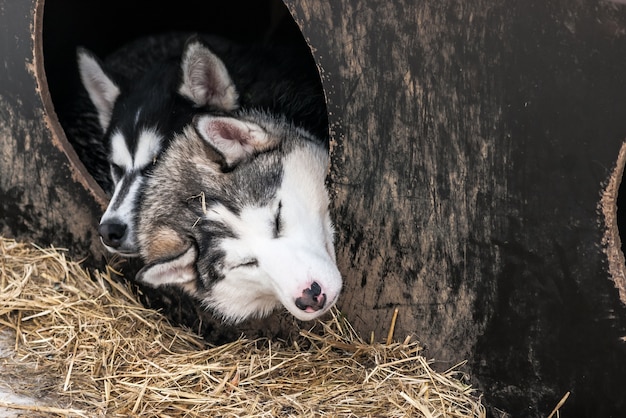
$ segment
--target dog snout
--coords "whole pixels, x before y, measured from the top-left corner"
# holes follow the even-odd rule
[[[298,309],[302,310],[306,312],[314,312],[323,309],[326,303],[326,294],[322,292],[322,288],[317,282],[313,282],[309,288],[303,290],[302,295],[296,299],[295,303]]]
[[[104,222],[99,225],[98,230],[104,244],[110,247],[115,248],[119,248],[124,240],[127,232],[127,225],[119,221],[113,220]]]

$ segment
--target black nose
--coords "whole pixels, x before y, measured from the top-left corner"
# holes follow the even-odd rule
[[[114,248],[118,248],[121,244],[126,234],[127,228],[126,224],[122,223],[118,221],[108,221],[99,225],[98,230],[104,244],[110,247]]]
[[[302,296],[296,299],[295,303],[298,308],[304,311],[317,311],[323,308],[326,302],[326,295],[322,293],[322,290],[320,286],[317,282],[313,282],[310,288],[303,291]]]

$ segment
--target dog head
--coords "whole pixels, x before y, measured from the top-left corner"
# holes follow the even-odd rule
[[[143,194],[138,235],[142,258],[148,263],[137,275],[138,280],[153,286],[177,285],[202,300],[204,304],[226,320],[237,322],[249,317],[263,317],[281,304],[300,320],[312,320],[325,312],[337,301],[343,281],[335,263],[332,226],[329,214],[329,197],[324,183],[328,165],[328,152],[322,142],[286,122],[261,113],[243,112],[236,117],[200,116],[175,139],[146,183]]]
[[[231,111],[238,107],[238,94],[226,68],[222,61],[197,39],[191,39],[185,46],[181,56],[155,62],[137,77],[127,78],[119,74],[110,74],[96,57],[85,49],[78,49],[78,63],[81,80],[97,112],[107,148],[111,174],[114,186],[110,202],[100,222],[98,231],[107,250],[127,256],[138,255],[136,227],[137,197],[145,178],[173,135],[183,129],[200,110]]]

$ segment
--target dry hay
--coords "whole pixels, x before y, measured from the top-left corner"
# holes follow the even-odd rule
[[[25,411],[26,416],[139,416],[146,417],[203,416],[238,417],[339,416],[352,417],[485,417],[485,410],[473,389],[465,383],[463,374],[455,367],[443,373],[434,372],[415,342],[369,344],[360,339],[344,318],[336,311],[320,333],[303,331],[297,341],[292,343],[244,339],[217,347],[209,345],[192,332],[170,325],[162,315],[139,304],[127,286],[112,280],[109,273],[96,272],[90,275],[75,262],[68,261],[62,251],[41,248],[0,239],[0,331],[11,336],[15,352],[0,352],[3,371],[0,385],[10,386],[14,392],[37,398],[37,407],[0,402],[0,406]]]

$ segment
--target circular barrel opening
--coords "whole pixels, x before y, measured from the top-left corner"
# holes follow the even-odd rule
[[[303,79],[315,84],[316,109],[317,133],[327,137],[328,133],[327,113],[318,70],[307,42],[282,0],[230,0],[226,2],[181,0],[174,2],[157,3],[144,0],[131,1],[111,0],[104,2],[87,2],[80,0],[41,0],[43,5],[42,44],[44,68],[47,87],[43,87],[46,102],[51,101],[59,123],[55,120],[51,107],[47,112],[56,137],[66,152],[82,184],[96,196],[104,210],[108,201],[101,182],[96,183],[89,163],[77,146],[71,147],[72,130],[76,122],[75,102],[76,94],[82,87],[77,60],[77,48],[82,47],[87,49],[101,61],[128,44],[143,37],[169,33],[193,33],[214,35],[243,45],[258,44],[296,52],[288,54],[290,63],[296,60],[301,71],[288,71],[300,74],[298,80]],[[175,289],[146,289],[142,290],[141,300],[149,306],[161,309],[176,323],[182,323],[199,332],[213,342],[229,340],[248,330],[253,335],[286,335],[282,332],[294,327],[291,319],[251,322],[248,326],[236,328],[217,323],[206,310]],[[263,69],[248,65],[252,67],[252,74],[262,78]],[[303,92],[297,89],[296,98],[308,99]],[[248,92],[238,88],[240,100]],[[276,59],[277,65],[283,67],[286,60]],[[101,220],[98,232],[103,236]],[[107,231],[109,237],[114,237],[115,232]],[[284,101],[278,98],[276,108]],[[280,88],[266,90],[281,92]],[[136,267],[130,265],[131,275]],[[272,72],[267,77],[274,77]]]
[[[626,305],[626,263],[624,254],[626,249],[626,207],[626,184],[623,180],[624,169],[626,164],[626,141],[621,146],[615,166],[610,175],[603,191],[600,206],[600,210],[603,216],[605,226],[605,230],[603,240],[603,248],[606,254],[609,273],[610,277],[619,293],[620,300]]]
[[[622,251],[622,253],[626,253],[626,241],[621,237],[626,237],[626,183],[622,177],[620,182],[619,187],[617,194],[617,225],[618,235],[620,243],[619,247]],[[622,166],[622,172],[624,170]]]

